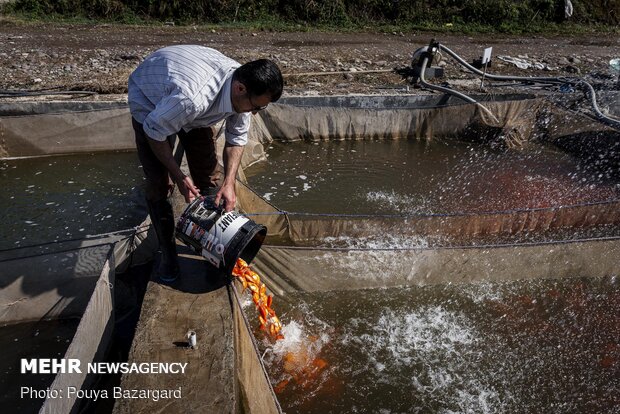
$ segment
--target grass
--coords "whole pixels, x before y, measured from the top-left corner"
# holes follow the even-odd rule
[[[249,31],[302,32],[327,32],[350,33],[362,32],[375,33],[412,33],[427,32],[451,34],[464,34],[469,35],[486,34],[525,35],[531,34],[542,35],[563,35],[567,36],[589,34],[620,34],[620,27],[597,24],[588,24],[568,23],[558,24],[551,22],[532,22],[526,26],[520,23],[504,23],[498,27],[491,26],[474,23],[446,23],[428,22],[406,23],[368,22],[347,22],[343,24],[315,24],[285,21],[281,19],[267,17],[251,21],[232,21],[215,24],[186,21],[173,21],[174,25],[178,27],[198,27],[204,30]],[[129,14],[116,19],[91,18],[84,16],[62,16],[57,14],[43,15],[34,13],[14,12],[7,12],[0,9],[0,21],[15,24],[38,24],[42,23],[70,25],[75,24],[88,25],[99,24],[110,24],[142,26],[168,26],[170,22],[140,17],[134,14]]]

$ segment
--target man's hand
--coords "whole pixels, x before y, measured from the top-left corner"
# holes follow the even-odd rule
[[[195,198],[200,196],[200,192],[198,188],[194,184],[191,178],[188,176],[183,175],[179,180],[175,180],[180,192],[184,197],[186,202],[188,203],[192,202]]]
[[[236,202],[236,195],[234,183],[231,185],[226,185],[222,186],[216,195],[214,202],[216,206],[219,206],[221,200],[224,200],[224,208],[226,212],[230,212],[235,208]]]

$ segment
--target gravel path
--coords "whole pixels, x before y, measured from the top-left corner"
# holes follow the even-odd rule
[[[555,37],[487,35],[474,36],[427,33],[359,33],[281,32],[208,29],[200,27],[40,24],[19,23],[0,17],[0,90],[33,90],[55,88],[62,90],[86,90],[106,94],[121,94],[125,92],[127,77],[142,59],[157,48],[172,44],[200,44],[215,48],[241,62],[264,57],[271,58],[279,64],[286,77],[286,94],[412,93],[409,82],[390,70],[410,65],[413,52],[435,38],[470,62],[481,56],[485,47],[492,46],[494,59],[489,72],[527,76],[565,76],[580,75],[607,81],[615,78],[608,61],[620,56],[620,36],[595,34],[566,37]],[[445,80],[457,88],[477,88],[478,82],[451,59],[444,59]],[[498,56],[507,56],[538,64],[542,68],[520,69],[512,63],[499,60]],[[330,75],[321,75],[316,72],[338,72]]]

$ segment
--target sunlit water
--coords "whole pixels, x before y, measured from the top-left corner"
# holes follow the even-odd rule
[[[619,413],[620,406],[620,280],[615,277],[528,281],[466,285],[446,285],[397,289],[293,294],[285,298],[275,298],[274,305],[281,317],[285,339],[274,343],[261,332],[256,332],[272,382],[285,413]],[[250,303],[245,309],[251,317],[253,310]]]
[[[0,249],[4,249],[77,238],[124,229],[139,224],[146,214],[138,186],[143,181],[142,172],[136,153],[102,153],[96,154],[62,156],[0,161],[0,202],[3,214],[0,235]]]
[[[412,140],[398,140],[378,141],[364,140],[360,141],[345,141],[274,143],[267,148],[268,162],[256,164],[247,171],[250,185],[261,195],[279,208],[295,212],[375,214],[473,212],[546,207],[602,201],[620,198],[620,183],[605,171],[592,166],[586,166],[574,157],[548,147],[532,146],[522,150],[493,149],[486,145],[451,141],[447,142],[435,141],[430,143]]]

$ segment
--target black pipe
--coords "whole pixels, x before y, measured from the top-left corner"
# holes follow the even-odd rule
[[[598,120],[603,123],[615,129],[620,130],[620,120],[614,118],[604,114],[599,108],[596,99],[596,93],[592,85],[581,78],[540,77],[506,76],[484,73],[471,65],[447,47],[441,44],[438,44],[439,49],[444,51],[455,59],[463,66],[475,74],[492,80],[505,81],[520,81],[532,83],[551,84],[555,85],[568,84],[582,89],[591,102],[592,108]],[[456,93],[448,88],[434,87],[434,88],[454,95],[473,103],[478,103],[464,94]],[[427,87],[430,84],[422,82],[423,72],[422,72],[421,83]],[[424,66],[427,63],[423,61]]]

